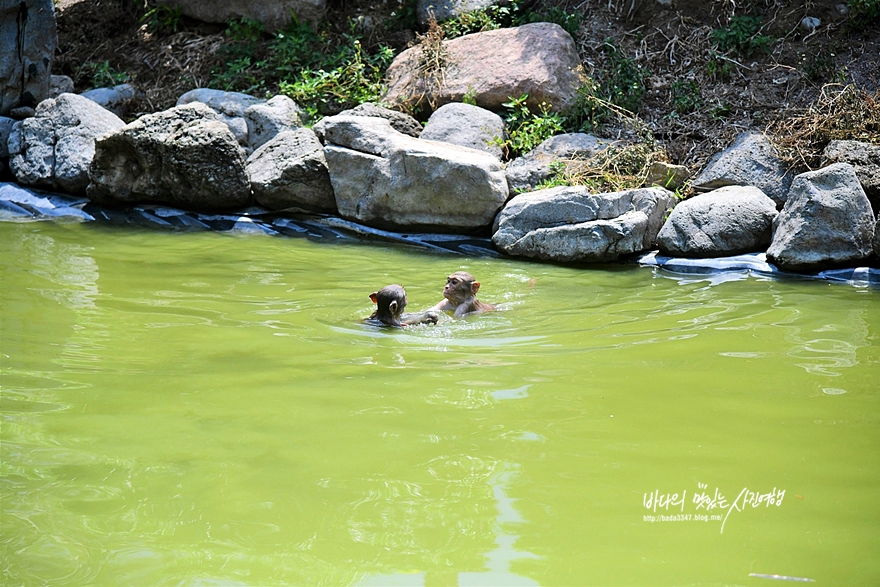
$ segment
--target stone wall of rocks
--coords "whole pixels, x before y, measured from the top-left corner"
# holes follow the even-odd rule
[[[467,36],[461,65],[450,69],[446,85],[430,101],[440,105],[423,126],[409,115],[371,103],[322,120],[311,129],[303,125],[300,107],[284,95],[267,99],[204,88],[185,93],[174,108],[145,115],[127,124],[92,97],[65,93],[40,101],[32,113],[13,118],[0,117],[0,163],[7,164],[19,184],[83,195],[102,205],[120,208],[149,203],[202,212],[238,210],[254,205],[280,213],[325,214],[379,230],[471,234],[489,236],[497,249],[508,255],[567,263],[608,262],[657,248],[665,255],[688,258],[715,258],[766,251],[768,260],[786,271],[811,272],[878,262],[877,210],[880,193],[880,147],[853,141],[833,141],[825,151],[826,167],[796,176],[789,171],[767,136],[746,131],[696,175],[691,184],[699,194],[680,203],[668,188],[682,184],[689,171],[660,162],[639,189],[597,194],[582,186],[541,189],[559,159],[589,158],[618,143],[582,133],[555,136],[520,157],[506,162],[498,143],[505,133],[503,120],[492,110],[509,96],[529,92],[561,110],[571,100],[579,61],[570,38],[559,26],[540,24]],[[413,97],[412,65],[403,54],[389,71],[389,100],[405,102]],[[473,93],[478,106],[459,102],[463,93]],[[475,62],[492,70],[494,77],[472,67]],[[451,41],[447,48],[453,56],[457,50]]]

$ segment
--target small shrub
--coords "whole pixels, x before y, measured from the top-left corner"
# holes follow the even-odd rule
[[[462,103],[474,106],[477,106],[477,99],[476,101],[477,94],[476,90],[471,86],[469,86],[467,91],[462,97]]]
[[[414,30],[417,26],[417,0],[402,0],[398,2],[398,8],[391,12],[389,17],[385,23],[386,28],[393,30]]]
[[[726,53],[733,53],[746,58],[758,53],[768,52],[773,39],[760,33],[762,19],[758,16],[752,16],[738,15],[731,18],[727,27],[723,29],[714,29],[710,34],[710,39],[719,51]]]
[[[835,61],[835,54],[827,49],[822,49],[809,54],[801,54],[798,69],[809,82],[818,83],[829,81],[833,78],[836,72]]]
[[[848,5],[853,19],[858,23],[867,24],[880,19],[880,0],[848,0]]]
[[[239,19],[228,21],[225,34],[234,41],[254,42],[258,41],[264,32],[264,27],[261,21],[245,17]]]
[[[680,115],[686,114],[698,110],[703,104],[699,84],[694,80],[676,80],[671,87],[671,100],[674,112]]]
[[[642,69],[635,60],[627,56],[607,38],[603,47],[603,51],[607,57],[607,64],[601,73],[601,79],[600,90],[603,98],[614,104],[634,113],[638,111],[646,93],[645,81],[649,73]]]
[[[80,71],[79,78],[84,77],[88,79],[87,85],[91,88],[111,87],[129,81],[130,77],[128,73],[119,71],[110,65],[109,61],[104,61],[99,63],[93,62],[85,63]]]
[[[500,5],[493,5],[485,8],[472,11],[441,23],[446,38],[456,38],[467,34],[516,26],[530,22],[532,12],[523,5],[529,3],[522,0],[513,0]]]
[[[362,103],[378,101],[384,89],[383,75],[394,53],[386,47],[374,56],[364,56],[359,40],[353,40],[354,53],[343,62],[332,68],[315,70],[303,69],[295,82],[280,82],[280,91],[303,107],[311,120],[316,120],[322,116],[335,113]]]
[[[549,22],[557,24],[569,33],[572,37],[576,38],[582,23],[582,18],[581,14],[577,12],[571,13],[565,11],[557,7],[552,7],[545,12],[533,12],[528,17],[528,22]]]
[[[158,6],[149,7],[145,13],[140,19],[140,23],[146,25],[149,31],[156,33],[170,33],[177,32],[182,23],[182,15],[181,10],[178,6],[174,8],[162,5]]]
[[[604,100],[600,96],[599,86],[590,78],[586,78],[584,82],[578,89],[574,103],[566,114],[565,127],[570,132],[593,132],[604,122],[613,116],[612,108],[615,106]]]
[[[457,38],[469,34],[502,28],[501,26],[492,16],[488,9],[481,9],[466,13],[456,18],[444,22],[440,25],[443,30],[444,34],[448,38]]]
[[[298,102],[313,120],[368,101],[377,101],[382,92],[383,74],[393,58],[393,50],[380,44],[370,53],[363,46],[355,24],[351,22],[347,33],[331,34],[327,28],[316,30],[307,23],[293,19],[285,29],[270,36],[266,34],[261,23],[247,18],[229,22],[225,33],[231,42],[224,47],[224,63],[212,72],[211,86],[228,91],[238,91],[256,94],[280,91]]]
[[[528,95],[524,94],[518,98],[512,98],[502,105],[509,111],[505,117],[508,136],[507,140],[498,140],[498,144],[507,151],[508,156],[515,156],[532,150],[545,140],[557,134],[564,132],[564,119],[560,114],[551,112],[548,104],[542,103],[537,113],[533,113],[527,104]]]

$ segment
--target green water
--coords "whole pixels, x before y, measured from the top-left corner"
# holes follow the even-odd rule
[[[578,269],[510,260],[471,259],[379,245],[314,243],[303,239],[111,229],[94,224],[0,223],[0,348],[2,363],[2,583],[17,585],[791,585],[753,574],[812,579],[818,585],[879,585],[880,565],[880,292],[821,282],[745,279],[712,285],[632,266]],[[372,311],[368,293],[392,282],[406,285],[412,310],[436,304],[447,274],[464,268],[482,280],[481,299],[500,305],[500,312],[404,330],[378,330],[358,322]]]

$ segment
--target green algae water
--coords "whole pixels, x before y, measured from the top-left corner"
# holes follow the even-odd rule
[[[302,239],[112,229],[93,224],[0,223],[0,320],[2,447],[0,566],[4,585],[765,585],[812,581],[819,585],[879,585],[880,573],[880,291],[821,282],[746,278],[717,283],[627,265],[580,269],[510,260],[427,254],[415,249],[363,244],[324,244]],[[368,294],[392,282],[406,286],[412,311],[440,302],[445,276],[466,269],[482,282],[480,299],[499,305],[499,312],[400,330],[380,330],[358,322],[373,310]]]

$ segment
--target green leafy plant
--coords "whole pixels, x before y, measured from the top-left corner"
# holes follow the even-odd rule
[[[477,106],[476,98],[477,94],[476,90],[472,86],[468,86],[468,90],[462,97],[462,103]]]
[[[311,120],[316,120],[322,116],[353,107],[364,102],[378,101],[384,89],[383,74],[393,56],[393,52],[386,48],[371,56],[364,56],[359,40],[354,40],[352,45],[353,53],[333,67],[325,69],[303,69],[294,82],[280,82],[280,91],[302,106]]]
[[[613,44],[611,40],[607,38],[602,49],[606,56],[606,65],[600,73],[600,94],[606,100],[631,112],[638,112],[646,92],[645,82],[649,73],[642,69],[635,60],[626,56],[623,51]]]
[[[240,19],[227,24],[226,34],[231,40],[224,48],[226,60],[212,72],[211,85],[220,89],[253,93],[269,93],[277,90],[289,96],[303,106],[312,120],[356,105],[365,101],[377,101],[382,92],[383,73],[395,55],[390,48],[378,44],[370,53],[364,48],[355,22],[350,22],[348,32],[330,34],[327,25],[318,31],[307,23],[295,19],[283,30],[268,36],[259,22],[247,19]]]
[[[598,128],[601,124],[613,116],[612,110],[615,106],[600,97],[599,87],[593,79],[586,78],[583,84],[578,88],[575,101],[566,113],[565,123],[566,129],[570,132],[591,132]]]
[[[558,7],[554,6],[543,12],[531,12],[528,16],[528,22],[549,22],[557,24],[572,36],[576,38],[582,22],[582,17],[580,13],[576,12],[570,13]]]
[[[880,0],[848,0],[847,4],[850,10],[852,17],[856,23],[867,24],[880,19]]]
[[[147,5],[148,9],[140,19],[140,23],[146,25],[151,32],[162,33],[177,32],[182,24],[182,13],[179,7],[171,7],[163,5],[157,6],[152,6]]]
[[[732,63],[719,54],[712,50],[706,63],[707,72],[713,79],[728,79],[732,71]]]
[[[809,54],[801,54],[798,69],[806,79],[814,83],[821,83],[829,80],[833,78],[836,71],[835,62],[835,54],[827,49],[823,48]]]
[[[264,32],[264,27],[261,21],[245,17],[239,19],[228,21],[225,35],[236,41],[255,42],[261,37]]]
[[[538,112],[532,112],[527,103],[528,94],[524,94],[518,98],[512,98],[503,105],[507,111],[505,118],[508,136],[506,140],[500,139],[496,142],[505,149],[510,157],[527,152],[537,147],[540,143],[554,135],[564,132],[564,117],[558,113],[551,112],[549,104],[543,103],[539,106]]]
[[[676,80],[671,87],[671,101],[674,112],[680,115],[686,114],[694,111],[700,108],[703,104],[699,84],[694,80]]]
[[[519,0],[512,1],[468,12],[440,24],[447,38],[454,38],[473,33],[510,27],[531,22],[530,18],[533,13],[525,7],[526,2]]]
[[[85,77],[89,80],[88,84],[90,88],[110,87],[127,82],[131,79],[128,73],[119,71],[110,65],[109,61],[105,61],[101,62],[90,62],[83,64],[79,77]]]
[[[417,26],[417,0],[398,0],[398,8],[392,11],[385,23],[386,28],[393,30],[414,30]]]
[[[737,15],[732,17],[726,27],[722,29],[714,29],[710,34],[710,39],[718,50],[725,53],[733,53],[746,58],[758,53],[768,52],[773,42],[772,38],[760,33],[762,26],[762,19],[758,16]]]

